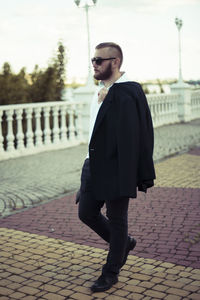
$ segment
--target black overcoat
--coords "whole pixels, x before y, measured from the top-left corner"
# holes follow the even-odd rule
[[[155,174],[153,160],[153,146],[154,142],[152,121],[150,112],[145,95],[139,83],[133,82],[126,82],[122,83],[115,83],[109,90],[99,110],[94,127],[89,146],[89,152],[92,187],[92,191],[95,198],[101,200],[112,200],[124,197],[135,198],[137,195],[137,189],[146,192],[147,188],[153,186],[153,181],[155,178]]]

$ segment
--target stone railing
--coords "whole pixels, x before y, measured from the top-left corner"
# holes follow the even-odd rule
[[[0,106],[0,118],[2,126],[0,126],[0,160],[37,153],[44,151],[64,148],[77,145],[85,141],[83,137],[82,124],[82,113],[84,105],[82,102],[65,102],[50,102],[25,104]]]
[[[70,101],[52,102],[25,104],[0,106],[0,160],[37,153],[44,151],[64,148],[74,146],[87,141],[88,136],[90,103],[93,96],[94,90],[82,88],[77,90],[69,97]],[[147,97],[152,116],[154,128],[165,125],[181,122],[188,122],[194,119],[200,118],[200,90],[193,90],[187,85],[180,86],[176,84],[172,88],[172,93],[168,94],[149,94]]]
[[[150,109],[152,117],[153,123],[154,128],[165,125],[174,123],[179,122],[178,115],[178,103],[180,96],[177,94],[163,94],[153,95],[149,94],[148,96],[147,94],[147,99]]]

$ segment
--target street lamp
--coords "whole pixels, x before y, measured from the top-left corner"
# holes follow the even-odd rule
[[[88,73],[87,86],[91,85],[93,84],[93,80],[91,68],[91,64],[90,59],[91,59],[90,50],[90,39],[89,22],[89,15],[88,17],[89,8],[96,5],[97,1],[98,0],[74,0],[75,4],[80,8],[84,8],[86,13],[86,21],[87,27],[88,45]]]
[[[175,19],[175,23],[177,27],[178,31],[179,48],[179,83],[183,83],[182,73],[181,58],[181,42],[180,31],[183,24],[182,20],[176,17]]]

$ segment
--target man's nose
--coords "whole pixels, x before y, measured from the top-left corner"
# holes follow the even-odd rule
[[[97,66],[96,61],[92,61],[93,68],[95,66]]]

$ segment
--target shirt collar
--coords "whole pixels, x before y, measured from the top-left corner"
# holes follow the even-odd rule
[[[122,72],[122,73],[121,77],[114,83],[121,83],[129,81],[129,80],[125,72]]]
[[[122,75],[118,78],[119,79],[115,81],[112,85],[107,88],[108,89],[110,89],[114,83],[121,83],[129,81],[129,80],[125,72],[122,72]],[[99,85],[101,88],[104,87],[104,84],[101,80],[99,84]]]

